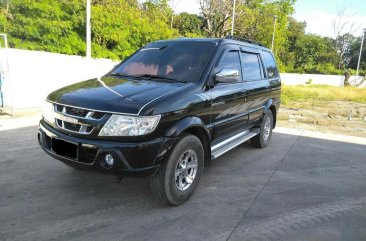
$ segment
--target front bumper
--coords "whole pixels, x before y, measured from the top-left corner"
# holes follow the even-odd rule
[[[175,138],[162,137],[148,142],[130,143],[122,143],[114,141],[110,141],[87,139],[75,137],[62,133],[53,128],[43,121],[39,123],[38,140],[40,145],[45,152],[56,159],[61,161],[68,165],[76,166],[80,168],[118,176],[150,176],[154,174],[165,159],[174,143]],[[66,154],[69,150],[63,150],[59,148],[55,148],[55,141],[65,143],[65,149],[75,149],[75,156]],[[115,160],[113,166],[106,166],[104,160],[105,154],[111,154]]]

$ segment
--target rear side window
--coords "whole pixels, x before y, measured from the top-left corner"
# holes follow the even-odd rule
[[[220,69],[233,69],[238,70],[240,76],[240,80],[242,80],[241,72],[241,68],[239,55],[238,51],[229,51],[224,53],[217,67]]]
[[[248,81],[254,80],[258,80],[262,79],[262,74],[260,61],[259,56],[258,54],[252,53],[243,52],[241,55],[242,64],[244,77],[244,80],[250,80]]]
[[[279,75],[275,60],[272,54],[273,53],[271,53],[267,51],[263,51],[263,54],[266,65],[267,72],[268,78],[275,78],[279,76]]]

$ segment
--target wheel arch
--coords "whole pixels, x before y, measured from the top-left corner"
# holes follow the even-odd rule
[[[277,127],[276,126],[277,116],[277,109],[275,104],[273,100],[271,99],[269,100],[268,100],[265,106],[264,114],[263,116],[268,112],[266,111],[271,111],[273,115],[273,128]]]
[[[179,121],[170,128],[166,132],[165,136],[170,137],[178,137],[185,133],[191,134],[199,138],[202,144],[204,151],[204,159],[205,165],[210,163],[211,157],[211,147],[210,149],[211,138],[210,131],[206,128],[204,123],[200,118],[196,117],[186,117]]]

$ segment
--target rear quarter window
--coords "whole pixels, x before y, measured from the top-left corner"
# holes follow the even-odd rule
[[[267,51],[262,51],[266,67],[267,73],[268,78],[277,78],[279,75],[278,69],[274,58],[272,54],[273,53],[271,53]]]

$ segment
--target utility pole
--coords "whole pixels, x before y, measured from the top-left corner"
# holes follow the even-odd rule
[[[235,18],[236,3],[236,0],[233,0],[233,6],[232,21],[231,36],[233,36],[234,32]]]
[[[274,17],[274,25],[273,29],[272,42],[271,51],[273,51],[274,47],[275,33],[277,20],[278,16],[276,14]]]
[[[176,3],[175,0],[171,0],[170,3],[171,3],[172,13],[170,26],[171,30],[173,28],[174,16],[175,11],[177,6],[180,4],[181,0],[178,0]]]
[[[12,84],[10,76],[10,71],[8,57],[8,45],[7,34],[3,33],[0,33],[0,37],[4,37],[5,52],[6,66],[6,70],[4,70],[4,66],[2,62],[1,65],[1,77],[4,81],[4,77],[6,78],[5,80],[7,83],[7,94],[10,95],[10,104],[12,111],[11,113],[12,117],[15,117],[14,103],[13,99]],[[6,95],[5,97],[7,97]]]
[[[87,58],[91,58],[91,22],[90,24],[91,16],[91,0],[87,0],[86,5],[87,3],[86,10],[86,56]]]
[[[363,30],[363,31],[361,43],[359,55],[357,67],[355,81],[355,85],[358,77],[360,63],[362,54],[363,45],[366,29],[365,27]]]

